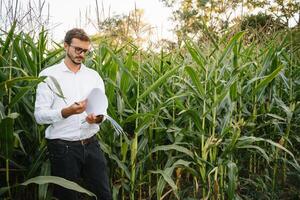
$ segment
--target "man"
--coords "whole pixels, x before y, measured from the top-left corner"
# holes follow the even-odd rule
[[[66,54],[63,62],[45,69],[41,72],[39,76],[47,76],[44,82],[40,83],[37,88],[34,116],[39,124],[49,124],[46,130],[45,135],[50,158],[51,170],[51,175],[62,177],[68,180],[78,182],[83,182],[85,188],[96,194],[98,199],[105,200],[112,200],[111,195],[105,157],[101,151],[95,135],[99,130],[99,124],[103,119],[103,115],[97,116],[91,114],[87,115],[85,111],[88,103],[86,99],[90,91],[94,88],[99,88],[105,93],[104,82],[97,72],[87,67],[82,63],[86,55],[90,49],[91,43],[90,39],[85,32],[81,29],[74,28],[66,33],[64,41],[64,47]],[[74,200],[78,199],[78,193],[55,185],[54,187],[53,196],[61,200]]]

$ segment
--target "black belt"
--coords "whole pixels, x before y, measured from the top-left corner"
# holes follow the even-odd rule
[[[58,143],[63,144],[76,145],[80,144],[82,145],[86,145],[94,142],[98,140],[97,139],[96,135],[92,136],[92,137],[80,140],[72,141],[65,140],[59,139],[47,139],[47,142],[52,143]]]

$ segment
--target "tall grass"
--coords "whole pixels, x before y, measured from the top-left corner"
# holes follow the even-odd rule
[[[299,118],[299,52],[289,34],[282,34],[276,37],[287,38],[279,41],[274,37],[262,44],[248,44],[243,38],[246,33],[238,33],[231,37],[227,35],[214,43],[208,42],[198,44],[189,39],[185,39],[185,45],[171,52],[154,52],[144,51],[131,44],[113,48],[108,42],[96,41],[95,54],[86,60],[86,65],[98,71],[104,79],[109,103],[108,114],[118,121],[129,135],[117,137],[108,123],[102,125],[98,138],[102,149],[108,157],[114,199],[243,199],[300,198],[298,189],[300,177],[298,124]],[[49,166],[45,152],[44,127],[36,125],[33,119],[34,88],[42,79],[37,78],[38,71],[60,61],[63,57],[62,50],[59,46],[53,50],[47,51],[47,31],[40,32],[39,38],[31,38],[25,33],[15,34],[12,26],[11,32],[0,39],[1,49],[0,60],[1,112],[1,187],[0,194],[5,198],[49,199],[51,196],[45,183],[50,183]],[[45,176],[42,183],[40,177],[32,180],[40,186],[30,185],[25,188],[14,186],[36,176]],[[3,190],[7,186],[12,190]]]

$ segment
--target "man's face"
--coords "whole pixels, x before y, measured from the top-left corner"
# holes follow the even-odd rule
[[[65,43],[64,45],[66,52],[67,55],[72,62],[76,65],[80,65],[83,61],[85,57],[85,55],[89,52],[90,46],[90,42],[86,41],[82,41],[76,38],[73,38],[71,44],[69,44]]]

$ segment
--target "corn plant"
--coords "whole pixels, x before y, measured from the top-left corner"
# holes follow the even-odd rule
[[[136,47],[121,47],[113,50],[106,44],[100,43],[96,56],[96,61],[91,66],[99,71],[106,80],[107,89],[111,104],[109,110],[111,115],[119,118],[121,125],[131,128],[127,130],[133,138],[118,138],[113,137],[103,129],[104,134],[101,138],[103,148],[118,165],[110,164],[114,175],[118,174],[123,178],[115,177],[115,195],[125,200],[128,193],[130,199],[151,198],[155,199],[174,198],[180,199],[187,194],[194,198],[213,199],[232,199],[248,196],[242,192],[237,192],[242,186],[239,182],[251,181],[252,174],[256,175],[262,172],[266,163],[277,163],[269,169],[269,175],[275,184],[277,176],[271,177],[272,170],[276,175],[276,166],[282,157],[273,155],[277,152],[282,152],[291,165],[300,170],[295,157],[279,140],[275,140],[281,133],[265,135],[266,130],[279,131],[272,121],[285,118],[279,116],[278,110],[272,110],[268,107],[271,99],[278,109],[278,103],[282,102],[270,94],[270,90],[286,83],[285,72],[288,66],[283,53],[287,45],[284,41],[276,47],[277,43],[270,42],[260,50],[251,45],[243,44],[243,33],[238,33],[228,41],[228,36],[221,39],[219,46],[199,46],[187,39],[185,48],[179,49],[175,52],[166,53],[162,52],[153,57],[148,57],[149,52],[137,51]],[[247,170],[241,168],[240,164],[247,166]],[[247,154],[246,160],[239,154]],[[279,106],[287,110],[286,105]],[[269,117],[266,122],[264,115]],[[121,143],[115,144],[116,140]],[[180,187],[185,184],[185,188]]]
[[[94,69],[103,77],[109,102],[108,114],[115,119],[128,134],[120,136],[115,135],[109,123],[103,122],[100,131],[97,135],[102,149],[108,157],[112,190],[114,199],[130,200],[143,199],[242,199],[300,198],[298,188],[300,177],[299,156],[299,136],[297,135],[299,127],[299,53],[295,35],[300,34],[296,31],[279,33],[263,43],[249,43],[244,39],[246,32],[225,35],[217,39],[210,37],[212,41],[196,42],[189,38],[184,39],[184,45],[169,52],[162,50],[158,52],[142,49],[130,43],[115,46],[107,41],[94,41],[95,46],[93,55],[85,60],[85,64]],[[4,198],[43,199],[51,199],[51,194],[47,183],[55,183],[91,195],[89,192],[71,182],[65,182],[49,176],[49,163],[46,156],[44,133],[45,127],[36,125],[32,114],[36,85],[44,78],[37,78],[38,73],[44,68],[60,61],[63,57],[61,45],[57,44],[50,51],[47,47],[47,31],[42,31],[37,38],[33,38],[27,33],[16,33],[13,25],[11,30],[0,38],[0,82],[1,94],[0,113],[1,177],[1,186],[0,193]],[[28,185],[33,182],[39,185]]]

